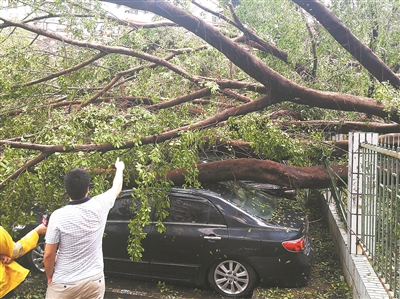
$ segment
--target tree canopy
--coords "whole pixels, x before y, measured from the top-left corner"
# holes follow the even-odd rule
[[[386,134],[399,132],[399,78],[400,6],[396,1],[384,0],[350,1],[286,0],[272,1],[250,0],[235,1],[235,7],[228,1],[163,1],[159,0],[55,1],[1,1],[0,26],[1,51],[0,68],[1,99],[0,104],[0,222],[7,227],[28,219],[27,210],[39,205],[51,210],[63,204],[66,196],[62,183],[63,175],[73,167],[88,169],[94,185],[93,194],[109,187],[113,163],[118,156],[126,163],[126,187],[133,188],[140,199],[155,195],[148,190],[168,188],[172,185],[199,186],[203,182],[244,179],[276,184],[288,188],[322,188],[330,186],[331,178],[321,157],[328,160],[339,184],[345,182],[347,177],[346,144],[327,141],[328,136],[353,130],[372,131]],[[104,4],[120,4],[120,11],[131,11],[128,18],[110,12]],[[143,206],[139,227],[149,221],[147,209]],[[136,13],[152,18],[150,22],[142,22],[135,18]],[[205,15],[213,17],[211,22],[206,20]]]

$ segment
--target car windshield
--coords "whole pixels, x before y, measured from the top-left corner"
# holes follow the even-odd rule
[[[226,188],[220,188],[218,191],[224,198],[229,200],[247,212],[264,220],[270,220],[275,212],[277,203],[276,198],[262,192],[255,190],[245,183],[228,181],[219,183]]]

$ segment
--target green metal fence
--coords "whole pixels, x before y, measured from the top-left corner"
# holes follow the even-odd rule
[[[362,178],[359,183],[362,190],[360,200],[362,202],[357,202],[360,212],[360,225],[355,226],[357,231],[355,233],[358,237],[359,244],[363,251],[369,258],[373,267],[393,298],[400,298],[400,193],[399,178],[400,150],[395,139],[385,138],[377,145],[365,143],[360,143],[359,160],[359,178]]]

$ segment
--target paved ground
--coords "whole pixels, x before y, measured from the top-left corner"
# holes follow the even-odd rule
[[[129,278],[114,277],[106,276],[106,290],[105,299],[142,299],[146,298],[163,299],[179,298],[180,299],[221,299],[222,297],[215,293],[210,289],[204,288],[200,289],[192,286],[179,285],[173,284],[166,284],[148,281],[128,279]],[[28,277],[17,289],[17,299],[44,298],[46,287],[46,279],[43,273],[31,273]]]
[[[134,299],[155,298],[159,299],[163,298],[167,298],[194,299],[192,298],[201,299],[220,299],[221,297],[209,289],[201,289],[190,286],[186,286],[171,284],[166,285],[164,284],[159,284],[155,282],[150,282],[126,279],[118,277],[107,277],[106,284],[106,292],[105,299]]]

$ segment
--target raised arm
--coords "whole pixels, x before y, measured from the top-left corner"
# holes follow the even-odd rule
[[[118,157],[115,163],[116,172],[111,189],[114,193],[115,194],[115,198],[117,198],[120,193],[122,189],[123,183],[123,172],[125,168],[125,166],[124,162],[119,160],[119,158]]]

